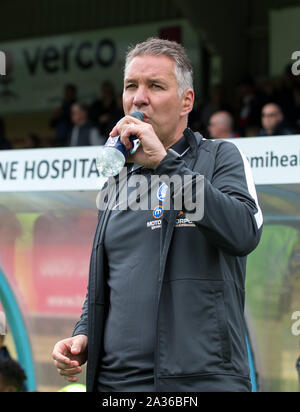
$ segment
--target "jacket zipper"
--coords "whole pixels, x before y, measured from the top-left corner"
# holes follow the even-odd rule
[[[174,228],[174,224],[176,217],[175,211],[173,211],[173,215],[170,210],[168,220],[168,224],[166,230],[167,231],[164,243],[161,247],[163,247],[162,252],[160,255],[160,259],[162,260],[162,266],[160,267],[159,280],[158,298],[156,310],[156,343],[154,353],[154,386],[155,392],[157,392],[158,386],[158,358],[159,336],[158,324],[159,314],[159,310],[161,298],[162,287],[164,278],[168,252]],[[200,134],[200,142],[198,140],[190,129],[186,129],[185,136],[191,138],[188,138],[190,148],[194,149],[197,153],[197,148],[203,137]],[[186,165],[193,170],[195,166],[197,158],[194,157],[190,160],[191,164]],[[163,234],[163,220],[162,223],[162,228],[161,239]],[[194,140],[192,143],[192,138]]]

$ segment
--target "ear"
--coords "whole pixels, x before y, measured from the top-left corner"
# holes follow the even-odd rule
[[[192,110],[194,105],[194,99],[195,97],[193,89],[188,89],[184,91],[182,98],[182,106],[181,115],[184,116],[188,115]]]

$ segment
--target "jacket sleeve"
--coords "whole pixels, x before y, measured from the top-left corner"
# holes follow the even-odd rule
[[[85,301],[83,305],[82,311],[80,319],[76,324],[74,328],[74,330],[72,336],[83,335],[88,335],[88,295],[87,293]]]
[[[74,336],[82,334],[88,336],[88,291],[82,308],[82,312],[79,321],[76,323],[72,336]],[[99,226],[99,222],[101,214],[102,213],[98,212],[98,224],[95,232],[94,239],[94,244],[96,239],[97,233]],[[92,252],[90,260],[90,265],[92,260],[93,252]],[[91,267],[90,266],[90,271],[91,271]],[[94,250],[94,245],[93,248]]]
[[[202,178],[203,184],[201,194],[203,213],[199,220],[192,220],[210,243],[229,254],[237,256],[245,256],[254,250],[259,242],[262,230],[263,220],[262,213],[258,203],[256,191],[250,166],[246,158],[233,143],[224,141],[219,143],[215,158],[210,158],[214,165],[214,170],[211,180],[194,172],[187,167],[185,162],[179,156],[175,157],[171,150],[156,169],[156,174],[169,176],[180,175],[184,186],[184,176],[190,176],[194,186],[196,186],[196,177]],[[172,194],[173,199],[177,196],[175,187]],[[186,203],[183,199],[183,212],[186,212],[185,207]],[[180,192],[180,196],[184,196],[184,187]],[[197,187],[192,191],[194,197]]]

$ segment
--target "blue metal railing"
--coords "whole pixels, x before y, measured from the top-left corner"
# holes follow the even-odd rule
[[[246,340],[248,352],[248,359],[250,370],[250,375],[252,386],[252,392],[258,392],[258,385],[257,381],[256,368],[253,354],[249,338],[248,333],[246,336]]]

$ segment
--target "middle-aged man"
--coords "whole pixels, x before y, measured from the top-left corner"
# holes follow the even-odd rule
[[[228,112],[224,111],[219,111],[215,113],[210,117],[208,128],[210,136],[213,139],[226,139],[233,138],[237,137],[234,132],[233,127],[233,119],[232,115]]]
[[[294,132],[285,124],[284,117],[281,107],[274,103],[267,103],[262,109],[262,118],[261,120],[262,124],[262,128],[259,133],[259,136],[271,136],[290,135]]]
[[[187,128],[188,115],[193,108],[194,96],[191,65],[182,47],[178,43],[153,38],[138,45],[129,52],[126,59],[123,100],[125,116],[112,130],[111,136],[121,135],[122,142],[130,149],[129,136],[136,135],[142,144],[130,160],[135,164],[126,171],[128,175],[188,177],[191,183],[202,177],[204,182],[204,213],[199,220],[183,219],[187,211],[157,209],[148,211],[120,210],[100,210],[91,259],[88,292],[80,320],[76,325],[72,336],[55,344],[52,356],[59,373],[71,382],[75,382],[83,364],[87,361],[87,391],[112,392],[150,392],[251,391],[247,353],[244,314],[246,256],[258,245],[263,223],[249,164],[234,144],[224,141],[209,141]],[[180,197],[180,187],[170,185],[169,190],[173,199]],[[143,122],[128,115],[136,110],[142,111],[145,117]]]

